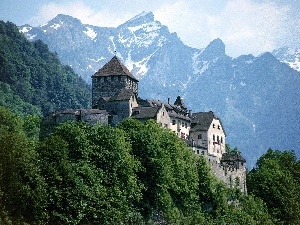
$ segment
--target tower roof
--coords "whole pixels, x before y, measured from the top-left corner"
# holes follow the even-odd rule
[[[138,81],[130,72],[120,61],[115,55],[113,58],[95,73],[92,77],[102,77],[115,75],[116,76],[127,76],[135,80],[136,81]]]
[[[180,106],[182,109],[187,109],[184,103],[183,104],[183,99],[179,96],[177,96],[177,98],[175,102],[174,101],[174,105]]]

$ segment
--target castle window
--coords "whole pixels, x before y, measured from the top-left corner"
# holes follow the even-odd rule
[[[197,154],[199,154],[199,150],[197,150]]]
[[[172,120],[172,125],[175,125],[176,124],[176,120]]]
[[[163,117],[165,114],[165,112],[163,112]]]
[[[220,125],[218,125],[218,129],[220,130]]]
[[[202,151],[202,155],[204,155],[204,151]]]
[[[198,134],[198,139],[202,139],[202,134]]]
[[[213,135],[213,141],[215,141],[215,135]]]
[[[223,143],[223,137],[221,137],[221,143]]]
[[[185,139],[185,133],[181,133],[181,138],[184,139]]]
[[[213,124],[213,128],[215,128],[215,124]]]
[[[235,186],[238,187],[240,186],[240,181],[239,177],[236,177],[235,180]]]

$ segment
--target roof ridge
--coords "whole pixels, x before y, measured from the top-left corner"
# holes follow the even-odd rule
[[[92,74],[92,78],[95,77],[103,76],[120,75],[124,75],[129,77],[137,81],[138,81],[131,73],[123,63],[121,63],[120,59],[116,56],[115,56],[101,68],[93,75]]]

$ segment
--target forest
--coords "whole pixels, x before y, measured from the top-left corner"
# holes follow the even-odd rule
[[[82,122],[66,122],[56,127],[50,136],[39,138],[39,126],[40,120],[38,116],[30,115],[23,117],[16,115],[4,107],[0,108],[0,224],[196,224],[299,224],[300,220],[300,164],[293,151],[281,151],[269,149],[257,162],[256,167],[247,172],[247,182],[248,194],[242,194],[238,189],[228,188],[212,174],[205,159],[194,154],[173,132],[162,128],[154,121],[144,123],[131,119],[124,120],[116,127],[98,124],[93,126]]]
[[[205,159],[196,155],[173,133],[150,120],[146,124],[130,119],[125,120],[116,127],[98,124],[94,126],[80,122],[66,122],[57,126],[49,136],[41,136],[40,125],[42,116],[56,110],[71,108],[90,108],[90,87],[74,73],[71,67],[60,64],[56,54],[49,51],[47,46],[40,41],[28,42],[15,25],[9,22],[0,21],[0,224],[85,224],[176,224],[199,224],[210,225],[217,224],[300,225],[300,163],[293,151],[287,150],[282,151],[269,149],[258,160],[255,167],[247,172],[247,194],[242,194],[238,189],[228,188],[210,172],[210,168]]]
[[[0,21],[0,105],[4,106],[19,114],[32,114],[45,115],[49,113],[60,109],[75,108],[86,108],[90,106],[91,96],[91,87],[86,84],[83,79],[76,74],[70,66],[62,65],[59,60],[56,54],[49,51],[48,46],[39,40],[35,42],[29,42],[18,30],[17,26],[13,23]]]

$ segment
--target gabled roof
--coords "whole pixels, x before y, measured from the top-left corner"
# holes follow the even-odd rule
[[[158,100],[147,100],[139,99],[139,105],[141,105],[145,107],[155,107],[160,106],[163,104],[165,107],[170,117],[179,118],[185,120],[190,121],[190,119],[187,115],[187,113],[185,109],[182,109],[182,107],[177,105],[174,105],[167,103],[162,102]]]
[[[133,79],[138,82],[138,81],[130,72],[120,61],[115,55],[114,57],[93,75],[92,78],[95,77],[99,77],[104,76],[102,77],[111,76],[127,76]]]
[[[114,96],[109,99],[110,102],[115,101],[119,101],[130,100],[130,98],[134,95],[136,94],[132,91],[134,90],[128,89],[121,89],[121,91]]]
[[[208,112],[203,112],[193,113],[192,116],[192,125],[191,129],[195,131],[197,130],[206,131],[208,130],[214,118],[215,119],[219,120],[219,119],[215,114],[214,112],[210,111]],[[221,121],[220,122],[221,124]]]
[[[138,107],[133,109],[132,118],[139,119],[147,119],[156,118],[156,116],[158,112],[161,107]]]
[[[235,162],[237,161],[242,162],[246,162],[246,161],[241,155],[239,152],[235,152],[236,151],[232,152],[224,153],[222,155],[221,162],[227,162],[231,161]]]

